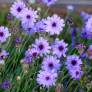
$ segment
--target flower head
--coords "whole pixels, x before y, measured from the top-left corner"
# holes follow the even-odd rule
[[[37,22],[34,26],[36,32],[46,32],[45,29],[46,24],[45,23],[46,19],[42,19],[42,20]]]
[[[61,58],[59,57],[64,56],[65,58],[66,54],[66,53],[68,49],[67,48],[68,44],[65,43],[64,40],[59,41],[59,39],[56,39],[54,45],[52,46],[53,52],[56,56],[57,54],[57,57]]]
[[[85,23],[91,16],[91,15],[83,11],[80,13],[81,18],[82,17],[84,21]]]
[[[24,13],[23,13],[26,9],[26,7],[24,3],[25,2],[23,2],[19,0],[20,1],[14,2],[14,3],[11,7],[10,12],[12,15],[19,19],[23,16]]]
[[[65,27],[64,20],[59,17],[59,16],[55,14],[51,17],[47,17],[47,19],[45,23],[46,23],[46,32],[50,33],[50,35],[54,35],[55,34],[59,35],[61,31],[62,33],[63,29],[64,25]]]
[[[8,28],[3,26],[1,26],[0,29],[0,41],[1,43],[6,41],[9,36],[11,36],[11,34],[9,32]]]
[[[44,59],[42,63],[42,70],[45,70],[51,72],[58,72],[56,71],[60,69],[60,62],[56,57],[52,56],[49,56],[45,58]]]
[[[82,62],[80,58],[76,55],[72,55],[67,57],[67,61],[66,64],[68,69],[70,70],[74,68],[79,67],[82,65]]]
[[[82,77],[83,73],[83,70],[82,72],[80,68],[75,68],[77,69],[71,69],[69,72],[69,73],[74,80],[78,80]]]
[[[85,27],[82,29],[81,36],[82,38],[87,39],[91,39],[92,37],[92,30],[90,30]]]
[[[23,15],[22,18],[22,22],[23,28],[27,29],[28,28],[32,27],[36,21],[38,17],[37,11],[34,10],[30,8],[30,9],[25,10]]]
[[[53,86],[54,86],[56,82],[57,74],[58,73],[53,73],[45,71],[40,71],[38,75],[37,76],[37,82],[38,84],[43,86],[44,87],[50,88],[48,87]]]
[[[50,47],[48,41],[42,37],[40,37],[40,38],[35,40],[35,44],[33,44],[33,47],[37,49],[42,57],[43,54],[46,54],[50,52],[49,49],[50,51]]]

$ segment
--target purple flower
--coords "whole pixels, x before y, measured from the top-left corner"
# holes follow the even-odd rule
[[[9,80],[7,80],[3,81],[3,83],[1,84],[1,88],[5,89],[5,90],[9,89],[11,84]]]
[[[21,26],[22,28],[25,32],[26,33],[30,35],[31,35],[36,32],[36,30],[35,26],[31,26],[26,24],[27,23],[21,23]]]
[[[44,86],[42,87],[47,87],[48,88],[55,85],[57,76],[57,73],[53,73],[46,71],[39,71],[39,74],[37,76],[37,82],[38,84]]]
[[[34,26],[36,32],[47,32],[45,30],[46,24],[45,23],[46,19],[42,19],[42,20],[37,22]]]
[[[88,29],[84,27],[82,30],[81,35],[82,38],[87,39],[91,39],[92,37],[92,30],[88,30]]]
[[[42,70],[48,71],[51,72],[57,72],[57,70],[59,70],[61,65],[60,64],[60,60],[53,56],[49,56],[45,58],[44,59],[42,63]]]
[[[91,16],[91,15],[83,11],[82,10],[81,14],[80,14],[84,21],[85,23]]]
[[[45,23],[46,23],[46,32],[50,33],[50,35],[54,35],[55,34],[59,35],[61,31],[62,33],[63,29],[64,25],[65,27],[64,20],[59,17],[59,16],[55,14],[51,17],[47,17],[47,19]]]
[[[80,58],[78,58],[80,57],[76,55],[72,55],[67,57],[67,62],[66,63],[67,69],[72,70],[70,69],[75,69],[77,67],[79,67],[79,69],[82,64],[82,62]]]
[[[82,72],[80,68],[75,68],[77,69],[73,69],[69,70],[69,73],[74,80],[79,80],[82,76],[83,74],[83,70]]]
[[[46,4],[48,6],[55,4],[55,2],[58,0],[42,0],[42,2]]]
[[[31,45],[38,50],[41,56],[44,54],[46,54],[50,52],[50,48],[51,48],[49,45],[48,41],[42,37],[40,37],[40,38],[35,40],[35,44]]]
[[[9,36],[11,36],[11,34],[9,32],[8,28],[3,26],[1,26],[0,29],[0,42],[2,43],[6,41]]]
[[[11,6],[10,10],[10,13],[14,16],[19,19],[21,19],[21,18],[23,15],[25,10],[27,9],[24,3],[25,2],[19,1],[18,1],[14,2],[15,3]]]
[[[85,24],[85,25],[82,31],[82,37],[87,39],[91,39],[92,37],[92,17],[89,17]]]
[[[23,15],[22,18],[22,27],[25,29],[31,28],[35,25],[34,24],[36,21],[38,17],[37,11],[34,11],[34,10],[30,8],[31,9],[27,9],[26,12],[25,10]]]
[[[52,45],[53,53],[53,54],[57,55],[58,59],[59,58],[62,56],[64,56],[65,58],[66,54],[66,53],[68,49],[67,46],[69,45],[65,43],[64,40],[62,40],[56,39],[54,45]]]

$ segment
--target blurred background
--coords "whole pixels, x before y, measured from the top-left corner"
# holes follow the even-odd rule
[[[54,11],[58,13],[65,13],[66,11],[66,10],[67,5],[73,5],[75,7],[77,12],[84,11],[89,12],[87,13],[92,13],[92,0],[58,0],[58,2],[53,6],[51,7],[53,7],[52,10],[53,11]],[[0,7],[3,7],[9,5],[15,1],[16,0],[0,0]],[[24,1],[28,1],[34,3],[37,1],[42,1],[40,0],[22,0]]]

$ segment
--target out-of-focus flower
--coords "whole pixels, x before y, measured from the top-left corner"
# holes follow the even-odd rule
[[[85,23],[91,16],[91,15],[83,11],[80,13],[81,18],[82,17],[84,21]]]
[[[20,1],[13,2],[15,3],[11,6],[10,11],[10,13],[14,16],[19,19],[21,19],[22,15],[23,17],[24,11],[26,11],[27,8],[26,7],[25,3],[19,0]]]
[[[2,82],[1,87],[2,88],[6,90],[9,89],[11,84],[9,80],[6,80]]]
[[[92,59],[92,45],[90,45],[87,51],[87,57],[90,59]]]
[[[42,2],[48,6],[50,6],[56,3],[58,0],[42,0]]]
[[[0,42],[2,43],[6,41],[9,36],[11,36],[11,34],[9,32],[8,28],[3,26],[1,26],[0,29]]]
[[[59,57],[64,56],[65,58],[66,54],[66,53],[68,49],[67,46],[69,45],[65,43],[64,40],[62,40],[56,39],[54,44],[52,45],[53,53],[53,54],[57,55],[57,57],[61,58]]]
[[[38,21],[34,26],[36,32],[46,32],[45,28],[46,26],[45,22],[46,20],[47,19],[43,19],[39,21]]]
[[[37,76],[37,82],[38,84],[44,86],[42,87],[47,87],[48,88],[55,85],[57,76],[57,73],[53,73],[46,71],[40,71],[38,75]]]
[[[51,56],[49,56],[45,58],[44,59],[42,63],[42,70],[45,70],[51,72],[57,72],[58,69],[59,71],[60,67],[60,63],[59,59],[55,58],[57,57]]]
[[[90,39],[92,38],[92,16],[90,17],[89,17],[85,24],[84,28],[82,29],[82,33],[81,33],[83,38]]]
[[[42,37],[40,37],[40,38],[35,40],[35,42],[32,46],[38,50],[41,56],[44,54],[46,54],[50,52],[50,48],[51,48],[49,45],[48,41]]]
[[[89,29],[92,34],[92,17],[90,17],[86,23],[86,24],[85,26],[88,31]]]
[[[82,38],[87,39],[91,39],[92,37],[92,30],[88,30],[88,29],[84,27],[82,30],[81,35]]]
[[[26,33],[30,35],[31,35],[37,31],[34,29],[37,29],[33,26],[28,25],[25,23],[21,23],[21,26],[22,28],[25,32]]]
[[[64,20],[59,17],[59,16],[55,14],[51,17],[47,17],[47,19],[45,23],[46,23],[46,32],[50,33],[50,35],[54,35],[55,34],[59,35],[63,30],[64,25],[65,27]]]

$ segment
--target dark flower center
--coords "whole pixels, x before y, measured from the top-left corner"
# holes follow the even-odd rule
[[[39,46],[40,51],[41,50],[45,47],[41,44]]]
[[[56,23],[54,21],[52,24],[52,27],[56,27]]]
[[[29,15],[26,16],[28,20],[29,19],[32,17]]]
[[[4,34],[3,32],[0,32],[0,33],[1,38]]]
[[[33,55],[33,57],[36,57],[37,56],[37,52],[34,52]]]
[[[47,82],[50,78],[48,75],[46,78]]]
[[[62,46],[60,46],[57,48],[61,51],[65,48]]]
[[[71,64],[74,66],[77,64],[76,60],[72,60]]]
[[[18,12],[21,12],[22,9],[19,7],[17,9]]]
[[[78,73],[80,72],[76,71],[76,76],[80,74]]]
[[[2,59],[4,59],[4,56],[2,54],[0,57]]]
[[[52,68],[53,68],[53,63],[49,63],[49,67]]]

